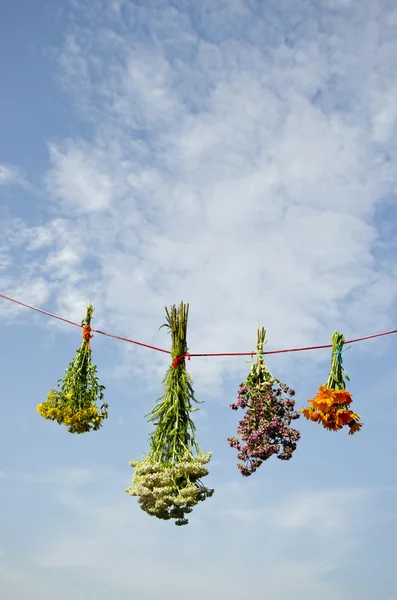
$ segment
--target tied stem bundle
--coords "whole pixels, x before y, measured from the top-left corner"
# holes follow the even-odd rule
[[[294,391],[273,377],[264,360],[263,349],[265,342],[265,329],[258,327],[257,336],[256,363],[252,365],[248,377],[240,386],[236,402],[229,405],[233,410],[246,409],[246,413],[237,428],[237,436],[227,439],[229,446],[238,450],[237,458],[241,461],[237,466],[243,476],[249,476],[257,470],[264,461],[275,455],[281,460],[289,460],[296,449],[300,435],[299,431],[291,427],[291,421],[299,418],[299,413],[295,411]]]
[[[343,369],[343,362],[342,358],[343,348],[345,341],[343,334],[334,331],[332,339],[332,354],[330,374],[327,383],[319,388],[317,395],[313,398],[308,400],[309,406],[304,408],[300,411],[307,419],[316,422],[321,423],[326,430],[335,431],[341,430],[344,426],[349,426],[349,435],[352,435],[361,429],[360,416],[352,411],[349,407],[352,402],[352,394],[346,391],[345,379],[350,380]]]
[[[91,321],[94,310],[93,306],[89,304],[86,311],[86,316],[82,323],[82,343],[65,372],[65,376],[57,382],[56,388],[50,391],[45,402],[38,405],[37,410],[40,415],[45,418],[66,426],[69,432],[79,434],[100,429],[103,421],[108,415],[107,411],[108,405],[103,400],[105,386],[99,384],[96,365],[92,365],[90,340],[93,336],[91,332]],[[97,402],[102,402],[99,410]]]
[[[165,309],[167,322],[164,326],[168,328],[172,338],[172,347],[171,351],[172,363],[168,369],[163,381],[164,395],[158,399],[152,411],[146,416],[149,422],[154,422],[155,428],[150,437],[150,449],[142,461],[133,461],[129,463],[135,470],[131,485],[125,490],[132,496],[137,496],[141,508],[150,515],[166,520],[175,519],[175,524],[179,526],[188,524],[186,515],[192,512],[194,506],[200,501],[212,496],[214,490],[206,488],[200,480],[209,473],[205,465],[210,461],[212,453],[202,453],[195,436],[195,426],[190,413],[199,409],[192,407],[192,402],[197,402],[192,385],[193,381],[186,368],[185,359],[187,352],[187,325],[189,304],[185,305],[181,302],[177,310],[174,304],[170,310]]]

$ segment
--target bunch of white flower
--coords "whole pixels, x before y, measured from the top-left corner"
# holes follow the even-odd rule
[[[125,490],[132,496],[138,496],[138,502],[143,510],[151,515],[164,520],[175,519],[175,524],[179,526],[188,524],[186,515],[191,513],[196,504],[213,495],[214,490],[206,488],[199,479],[209,474],[205,466],[210,460],[212,453],[194,455],[187,453],[184,457],[173,465],[168,466],[164,464],[156,462],[148,455],[141,462],[132,460],[129,464],[135,469],[132,484]]]

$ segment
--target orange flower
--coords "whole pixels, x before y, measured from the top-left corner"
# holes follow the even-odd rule
[[[344,390],[335,390],[326,386],[320,386],[317,395],[313,398],[308,400],[309,406],[300,411],[307,419],[316,422],[321,422],[324,428],[333,431],[337,431],[346,426],[350,427],[350,434],[360,430],[362,425],[358,422],[361,417],[347,408],[352,402],[352,394]]]
[[[334,390],[333,390],[325,385],[323,385],[319,387],[320,396],[321,394],[324,398],[328,399],[332,398]]]
[[[321,398],[317,397],[313,399],[312,398],[311,403],[314,409],[324,412],[328,411],[332,405],[332,403],[329,403],[325,400]]]
[[[321,420],[321,413],[313,408],[314,407],[311,406],[303,408],[300,412],[306,417],[306,419],[316,422],[317,422]]]
[[[350,430],[349,431],[349,435],[353,435],[355,432],[360,431],[360,430],[362,427],[362,423],[360,423],[356,421],[352,421],[349,425]]]
[[[323,414],[319,411],[314,411],[311,420],[314,422],[322,422],[323,418]]]
[[[352,415],[353,415],[352,411],[344,409],[340,409],[337,411],[336,418],[336,422],[340,425],[345,426],[343,425],[348,425],[352,420],[353,419]]]
[[[325,386],[321,386],[316,396],[308,401],[315,409],[325,412],[332,404],[332,396],[329,391]]]
[[[336,404],[343,405],[347,406],[352,403],[352,394],[348,392],[345,390],[333,390],[333,403]]]
[[[328,430],[332,431],[336,431],[342,429],[342,425],[339,425],[336,420],[335,415],[331,414],[326,414],[328,415],[325,415],[322,421],[323,427]]]
[[[334,390],[325,386],[320,386],[319,390],[316,396],[308,401],[316,409],[325,412],[327,412],[330,407],[336,404],[338,405],[347,407],[352,401],[352,394],[344,390]]]
[[[361,416],[353,412],[351,412],[351,416],[352,420],[354,420],[359,421],[360,417]]]

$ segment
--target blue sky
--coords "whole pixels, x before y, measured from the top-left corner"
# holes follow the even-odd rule
[[[132,1],[128,0],[13,0],[0,6],[0,292],[80,322],[88,300],[95,305],[94,327],[165,348],[170,340],[162,329],[165,305],[190,302],[188,342],[191,352],[249,352],[255,345],[257,319],[267,328],[270,349],[328,343],[335,329],[344,332],[347,339],[396,328],[397,287],[396,206],[397,110],[397,12],[394,3],[383,0],[271,0]],[[344,355],[356,409],[365,424],[360,434],[329,433],[314,424],[299,421],[302,439],[291,462],[271,460],[249,479],[241,478],[225,438],[234,434],[239,416],[228,408],[249,368],[242,358],[193,358],[188,364],[198,398],[206,402],[196,417],[198,438],[205,451],[213,450],[209,480],[216,494],[194,510],[187,528],[149,518],[124,491],[133,476],[128,461],[145,453],[150,428],[143,419],[160,393],[168,356],[98,335],[92,339],[93,357],[106,390],[110,418],[101,431],[77,437],[38,417],[35,408],[63,373],[81,341],[78,329],[1,300],[2,380],[0,440],[0,588],[6,600],[81,600],[91,594],[100,600],[130,596],[144,600],[193,598],[343,600],[397,600],[397,587],[393,571],[397,534],[395,455],[395,361],[397,346],[395,335],[356,344]],[[328,379],[329,350],[268,357],[272,372],[296,390],[298,408]]]

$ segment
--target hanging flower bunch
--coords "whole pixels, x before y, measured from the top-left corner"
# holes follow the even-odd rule
[[[94,308],[90,303],[87,307],[86,316],[82,323],[82,333],[83,339],[81,347],[77,350],[76,355],[70,363],[64,377],[57,382],[56,388],[50,391],[45,402],[38,405],[37,410],[42,417],[66,426],[69,432],[81,434],[93,430],[99,430],[103,421],[108,415],[107,411],[108,405],[103,400],[105,387],[99,384],[96,366],[92,364],[90,342],[92,337],[90,325]],[[99,409],[96,402],[102,402]]]
[[[245,409],[246,413],[239,423],[237,430],[238,436],[227,438],[229,446],[238,450],[237,458],[242,462],[237,465],[243,476],[248,476],[255,472],[262,463],[275,454],[280,460],[289,460],[296,448],[300,435],[299,431],[291,427],[291,421],[299,418],[299,413],[295,411],[294,391],[274,378],[264,361],[263,348],[265,341],[265,331],[263,327],[257,333],[257,361],[252,367],[246,380],[240,386],[236,402],[229,406],[234,410]]]
[[[350,380],[343,370],[342,352],[345,340],[343,334],[335,332],[332,338],[332,356],[330,373],[327,383],[321,386],[316,396],[308,401],[309,406],[304,408],[300,411],[307,419],[316,422],[321,423],[326,430],[335,431],[341,430],[344,426],[349,426],[349,435],[353,434],[361,429],[362,425],[359,420],[361,416],[353,412],[350,408],[352,401],[352,394],[346,391],[345,379]]]
[[[201,479],[209,473],[205,465],[210,461],[212,453],[203,454],[195,437],[195,426],[191,418],[190,413],[199,409],[192,407],[192,401],[196,402],[192,385],[193,381],[186,369],[185,358],[187,354],[187,325],[189,304],[185,305],[181,302],[177,310],[174,304],[169,312],[166,307],[167,327],[172,335],[172,346],[171,353],[173,361],[166,373],[163,383],[164,395],[158,399],[154,407],[147,417],[156,427],[150,437],[150,449],[143,460],[129,462],[135,471],[131,485],[125,490],[132,496],[137,496],[141,508],[150,515],[166,520],[175,519],[175,524],[179,526],[188,524],[187,515],[192,512],[194,506],[212,495],[214,491],[204,486]]]

